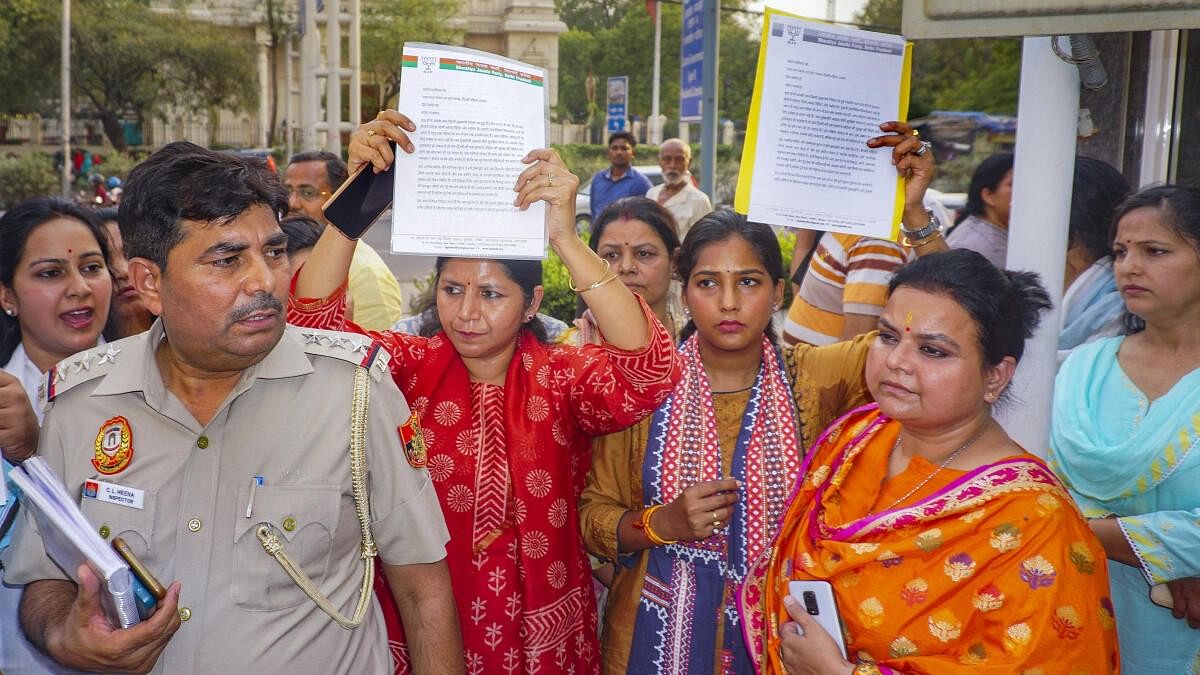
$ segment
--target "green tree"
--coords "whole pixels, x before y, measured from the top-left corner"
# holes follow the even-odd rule
[[[399,93],[403,44],[414,41],[448,44],[460,42],[462,31],[452,25],[450,19],[457,15],[462,6],[462,0],[368,0],[363,4],[362,55],[362,71],[371,73],[380,86],[381,105],[393,105]]]
[[[209,23],[190,20],[181,12],[151,10],[148,0],[85,0],[72,4],[72,93],[83,105],[76,109],[75,117],[99,119],[110,143],[120,152],[127,148],[121,121],[130,115],[142,123],[171,109],[203,113],[221,108],[239,111],[252,109],[257,103],[257,78],[251,45],[230,40],[225,31]],[[58,3],[48,3],[54,11],[22,11],[38,1],[18,0],[5,8],[10,32],[5,55],[19,54],[18,62],[5,62],[6,77],[26,82],[15,97],[7,93],[0,99],[4,111],[15,112],[26,106],[42,110],[57,108],[60,54]]]
[[[629,75],[628,110],[630,115],[648,118],[652,108],[653,35],[654,25],[642,2],[636,2],[629,6],[614,27],[590,31],[574,28],[559,37],[559,93],[557,110],[559,118],[581,122],[587,119],[587,104],[584,83],[590,68],[597,79],[596,102],[603,116],[604,84],[608,76]],[[662,2],[659,6],[662,16],[661,73],[660,110],[669,117],[677,119],[680,83],[680,37],[682,22],[682,8],[678,4]],[[758,37],[728,12],[722,15],[720,55],[722,74],[754,72],[758,51]],[[721,76],[718,97],[719,115],[741,121],[746,119],[754,77]]]
[[[1020,42],[1012,38],[990,39],[945,39],[916,41],[914,45],[910,117],[921,117],[936,109],[971,110],[1004,114],[1016,114],[1019,85],[1020,61]],[[873,29],[899,33],[902,14],[902,0],[869,0],[855,19]]]
[[[555,7],[561,19],[569,28],[591,33],[597,31],[616,27],[629,9],[638,4],[637,0],[555,0]]]

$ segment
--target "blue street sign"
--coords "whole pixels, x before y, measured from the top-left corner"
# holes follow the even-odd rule
[[[607,132],[624,131],[627,125],[627,110],[628,76],[608,77],[607,84]]]
[[[704,21],[703,0],[683,0],[683,15],[681,39],[680,121],[695,122],[702,120],[701,104],[703,96],[703,82],[702,78],[704,57],[703,44]]]

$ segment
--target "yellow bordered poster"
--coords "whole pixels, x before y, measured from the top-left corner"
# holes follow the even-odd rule
[[[895,176],[887,150],[866,148],[866,138],[881,134],[877,123],[892,119],[906,120],[910,93],[911,45],[900,36],[836,27],[767,7],[734,207],[752,220],[777,225],[896,239],[904,203],[904,180]]]

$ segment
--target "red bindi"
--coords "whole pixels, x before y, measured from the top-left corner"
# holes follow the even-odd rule
[[[71,254],[72,253],[72,249],[68,249],[68,254]]]
[[[911,333],[911,328],[909,327],[905,327],[905,332]]]

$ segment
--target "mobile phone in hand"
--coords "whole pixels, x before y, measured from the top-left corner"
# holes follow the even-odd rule
[[[847,658],[847,651],[833,591],[831,584],[826,581],[816,580],[812,581],[790,581],[789,586],[789,593],[800,605],[836,642],[843,658]]]

